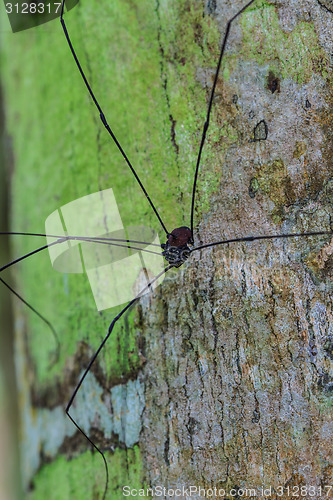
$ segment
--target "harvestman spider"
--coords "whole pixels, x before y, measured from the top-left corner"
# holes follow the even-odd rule
[[[189,228],[184,226],[176,228],[169,232],[159,213],[122,147],[115,136],[89,83],[77,57],[68,33],[63,14],[64,10],[65,0],[63,0],[60,19],[65,36],[77,66],[93,101],[98,110],[101,121],[122,155],[140,187],[166,236],[166,241],[162,246],[162,254],[168,263],[164,270],[149,283],[136,297],[131,300],[111,322],[106,336],[93,356],[78,383],[66,407],[66,413],[73,423],[103,458],[106,474],[106,481],[103,500],[106,496],[109,477],[107,462],[102,450],[86,434],[70,414],[70,409],[77,394],[90,369],[109,338],[117,321],[134,305],[154,282],[163,274],[175,267],[180,267],[193,253],[206,248],[238,242],[250,242],[258,240],[265,240],[306,236],[331,235],[332,231],[320,231],[301,233],[249,236],[212,242],[202,245],[196,245],[196,237],[194,223],[194,216],[197,185],[202,153],[209,125],[216,87],[223,57],[232,24],[255,0],[251,0],[228,21],[223,39],[218,62],[211,91],[206,118],[203,128],[195,169],[192,191],[190,222]],[[53,245],[58,245],[69,240],[75,240],[93,242],[101,244],[111,244],[134,248],[133,244],[140,244],[144,242],[135,242],[127,240],[120,240],[116,243],[110,239],[81,237],[80,235],[71,235],[66,237],[60,236],[52,236],[55,242],[43,246],[15,260],[0,268],[0,272],[29,257]],[[7,284],[1,277],[0,279],[3,283],[50,327],[58,342],[55,330],[50,323]],[[32,233],[9,233],[33,236],[48,236]]]

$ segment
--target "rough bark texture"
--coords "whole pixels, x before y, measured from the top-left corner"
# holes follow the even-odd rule
[[[77,419],[107,453],[112,478],[108,498],[122,498],[122,486],[203,487],[220,489],[217,498],[237,498],[230,490],[241,488],[238,498],[246,497],[245,489],[273,488],[269,498],[289,497],[280,487],[314,486],[311,497],[319,499],[332,480],[332,264],[330,238],[312,237],[227,245],[195,252],[183,267],[169,274],[152,298],[146,298],[119,327],[90,376],[74,411]],[[330,229],[332,210],[332,97],[333,9],[329,0],[257,1],[233,24],[218,84],[197,193],[195,245],[249,235],[293,233]],[[238,0],[137,2],[83,2],[66,17],[74,45],[117,136],[137,168],[169,230],[188,223],[194,166],[218,55],[219,41],[228,21],[246,2]],[[7,50],[5,86],[16,160],[13,187],[13,230],[43,231],[43,221],[58,206],[100,189],[114,188],[125,225],[145,222],[159,228],[118,153],[107,138],[87,97],[58,24],[52,24],[11,37]],[[96,312],[84,277],[63,277],[50,270],[47,255],[22,268],[17,287],[57,325],[62,345],[60,360],[50,367],[53,341],[36,320],[18,324],[18,364],[22,382],[21,390],[23,469],[26,484],[33,480],[31,498],[99,498],[103,489],[103,464],[65,419],[63,410],[79,376],[102,337],[116,311]],[[27,242],[15,243],[16,253],[26,251]]]
[[[332,480],[332,371],[331,247],[329,242],[301,238],[270,243],[234,244],[196,255],[176,281],[177,285],[164,283],[160,298],[143,314],[149,324],[146,357],[149,361],[144,369],[146,384],[146,404],[142,445],[145,451],[148,482],[154,484],[219,487],[228,492],[231,488],[257,488],[260,484],[277,488],[270,498],[278,498],[282,486],[325,485]],[[215,119],[224,127],[231,127],[235,136],[221,154],[216,143],[214,164],[221,177],[220,186],[210,199],[210,208],[199,225],[200,240],[204,242],[244,235],[298,232],[329,226],[331,213],[332,144],[330,63],[332,14],[322,9],[315,2],[268,3],[254,6],[231,31],[233,43],[228,46],[234,57],[228,80],[219,80]],[[226,20],[239,6],[221,11],[218,4],[213,14]]]

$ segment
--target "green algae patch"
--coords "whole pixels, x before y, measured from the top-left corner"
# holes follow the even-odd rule
[[[243,33],[243,45],[242,52],[246,54],[246,60],[255,60],[259,65],[264,66],[270,65],[270,69],[273,73],[278,72],[282,78],[292,79],[299,84],[303,84],[309,81],[315,72],[325,80],[331,72],[330,64],[320,45],[316,32],[312,23],[303,21],[298,23],[292,31],[284,32],[279,21],[275,6],[263,1],[260,5],[256,4],[245,11],[241,18]]]
[[[274,202],[275,207],[271,214],[272,219],[276,223],[282,222],[283,218],[283,206],[294,203],[296,199],[296,196],[293,188],[291,179],[284,163],[280,158],[275,160],[261,165],[257,169],[257,174],[254,181],[253,178],[250,188],[255,189],[255,192],[259,191],[269,197]]]
[[[85,452],[79,456],[68,460],[62,455],[53,462],[46,465],[38,472],[34,478],[32,491],[28,496],[28,500],[43,500],[47,498],[51,500],[59,500],[75,498],[96,500],[102,498],[105,484],[105,471],[101,456],[97,453]],[[109,468],[109,488],[106,496],[107,500],[123,499],[122,487],[127,485],[138,489],[142,487],[142,465],[139,447],[135,445],[134,449],[122,450],[116,450],[113,454],[105,453]]]
[[[207,106],[204,86],[198,75],[198,69],[204,73],[215,66],[218,53],[219,33],[209,16],[203,19],[201,6],[184,0],[151,8],[150,2],[99,2],[95,5],[78,5],[64,16],[75,50],[113,131],[126,152],[162,217],[168,229],[189,223],[190,207],[194,167]],[[162,242],[165,237],[145,197],[121,155],[104,129],[73,60],[59,22],[55,21],[14,35],[3,33],[5,50],[2,59],[9,131],[13,137],[14,163],[12,194],[11,226],[13,231],[45,232],[44,221],[55,210],[73,200],[103,189],[113,189],[124,226],[145,224],[159,230]],[[28,319],[27,348],[36,362],[34,369],[40,384],[47,385],[62,377],[67,359],[75,355],[79,341],[96,350],[107,331],[109,324],[121,306],[98,313],[86,275],[62,274],[52,269],[46,249],[16,267],[14,274],[18,292],[50,321],[55,328],[61,345],[59,362],[52,366],[56,344],[47,326],[22,306],[22,312]],[[133,353],[138,338],[130,316],[123,322],[118,324],[100,359],[110,376],[119,377],[122,367],[128,374],[138,363],[138,357]],[[46,244],[43,238],[12,237],[13,258]],[[215,188],[214,175],[208,173],[206,180],[205,206],[207,209],[210,190]],[[207,164],[211,154],[208,149],[202,161]],[[212,137],[220,132],[212,125]],[[126,350],[130,351],[130,361],[126,361]],[[120,354],[123,363],[116,362]]]
[[[298,159],[305,155],[307,151],[307,146],[305,142],[306,141],[296,141],[295,144],[295,148],[293,153],[293,157]]]
[[[206,98],[218,55],[219,32],[209,16],[202,20],[202,7],[186,0],[162,3],[153,10],[150,1],[117,1],[78,4],[65,18],[74,48],[113,131],[132,163],[168,229],[190,223],[190,207],[194,169],[207,108]],[[112,188],[124,226],[144,224],[158,230],[162,243],[165,237],[146,199],[121,155],[104,129],[73,60],[58,21],[13,35],[4,33],[2,63],[7,110],[8,129],[13,139],[14,158],[11,199],[11,230],[44,233],[45,218],[65,204],[100,190]],[[20,317],[24,319],[25,372],[30,383],[33,408],[51,408],[55,401],[65,407],[89,359],[100,345],[112,320],[123,306],[98,312],[86,274],[64,274],[53,270],[47,250],[43,250],[14,268],[15,289],[55,326],[60,345],[59,360],[53,364],[56,344],[48,326],[19,303]],[[70,461],[61,456],[42,467],[35,477],[30,499],[101,498],[104,486],[104,469],[100,455],[88,452]],[[135,306],[117,325],[94,366],[106,388],[135,379],[143,363],[141,330]],[[125,484],[139,488],[142,468],[139,449],[123,451],[118,449],[108,457],[111,477],[108,498],[123,498],[121,487]],[[209,173],[213,155],[207,140],[203,161],[201,193],[207,185],[205,206],[208,210],[211,190],[216,188],[215,176]],[[12,237],[12,253],[15,258],[45,245],[45,238]],[[212,121],[210,132],[215,144],[226,131]]]

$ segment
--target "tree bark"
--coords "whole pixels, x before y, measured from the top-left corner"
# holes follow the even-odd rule
[[[108,498],[123,498],[122,487],[217,488],[216,498],[236,498],[258,496],[285,499],[303,485],[312,499],[325,496],[332,481],[332,247],[329,237],[302,237],[230,244],[196,251],[179,270],[169,272],[152,297],[145,297],[118,328],[91,373],[73,412],[78,421],[106,453],[111,475]],[[276,2],[255,1],[232,25],[214,99],[211,121],[200,169],[195,212],[195,246],[239,237],[330,230],[332,210],[332,7],[329,1],[306,0],[296,3],[283,0]],[[188,225],[194,169],[219,52],[219,45],[228,21],[247,3],[239,0],[153,2],[149,0],[126,4],[81,2],[65,19],[80,60],[116,136],[128,154],[168,228]],[[119,154],[108,139],[88,98],[59,26],[55,22],[14,36],[7,48],[5,86],[16,160],[13,187],[13,230],[42,231],[43,221],[55,209],[83,195],[113,187],[124,225],[144,223],[160,230],[151,210]],[[54,344],[48,333],[20,307],[17,352],[21,384],[23,474],[34,498],[100,498],[103,490],[103,464],[65,418],[63,409],[90,357],[97,348],[116,311],[96,312],[84,275],[63,277],[50,270],[47,257],[38,256],[33,265],[27,262],[17,278],[19,291],[55,323],[61,342],[61,355],[55,366],[50,362]],[[16,256],[35,242],[15,243]]]
[[[332,481],[332,416],[331,411],[332,375],[331,240],[305,237],[267,242],[232,244],[195,254],[174,282],[164,283],[160,298],[143,314],[149,324],[146,356],[148,360],[144,370],[146,383],[146,405],[141,445],[147,460],[147,483],[175,487],[191,485],[221,489],[221,499],[240,488],[239,498],[254,488],[258,495],[261,486],[272,489],[270,498],[288,497],[299,488],[313,486],[312,495],[320,497],[320,488]],[[330,226],[332,161],[331,156],[331,63],[330,59],[332,7],[323,8],[315,2],[252,5],[232,29],[223,74],[229,77],[219,80],[214,112],[217,125],[230,131],[223,142],[209,140],[214,156],[214,171],[219,177],[218,189],[210,196],[210,206],[199,223],[199,240],[204,243],[247,235],[299,233]],[[244,4],[236,1],[230,9],[218,3],[213,14],[221,27]],[[206,163],[200,171],[205,176]]]

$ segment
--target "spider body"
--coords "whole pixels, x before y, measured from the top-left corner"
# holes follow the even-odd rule
[[[170,264],[174,267],[180,267],[188,258],[191,252],[191,250],[188,245],[193,245],[193,239],[191,230],[187,226],[183,226],[173,230],[172,232],[168,234],[168,238],[166,243],[161,245],[161,247],[163,250],[162,254],[169,264]]]

